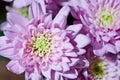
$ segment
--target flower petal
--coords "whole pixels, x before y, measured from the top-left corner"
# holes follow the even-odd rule
[[[106,44],[108,45],[105,45],[107,51],[108,49],[108,52],[115,53],[117,53],[117,51],[115,47],[116,46],[114,46],[111,44]]]
[[[69,66],[73,66],[80,60],[76,58],[71,58],[71,63],[70,61]]]
[[[41,73],[40,75],[38,71],[35,66],[34,71],[35,72],[27,72],[26,70],[25,75],[25,80],[41,80]]]
[[[59,62],[58,65],[54,65],[54,64],[51,66],[53,70],[60,71],[62,70],[62,66]]]
[[[13,6],[16,8],[20,8],[24,7],[28,5],[28,0],[14,0]]]
[[[74,52],[67,52],[66,51],[65,56],[72,57],[77,57],[77,54]]]
[[[70,69],[69,65],[65,62],[62,62],[63,72],[69,71]]]
[[[78,74],[77,70],[71,70],[63,74],[63,76],[68,78],[73,79],[77,78]]]
[[[78,48],[82,48],[86,46],[90,43],[90,39],[86,36],[82,34],[78,34],[80,35],[77,35],[75,39],[73,40],[76,41],[77,45]]]
[[[45,15],[46,13],[46,8],[45,1],[43,0],[37,0],[38,4],[39,2],[41,6],[41,9]]]
[[[68,6],[64,6],[59,12],[54,19],[52,25],[52,27],[56,27],[57,25],[57,27],[64,28],[66,24],[67,17],[70,11],[70,8]]]
[[[81,29],[82,28],[82,24],[73,24],[75,25],[68,26],[66,30],[72,31],[73,32],[72,35],[75,36]]]
[[[15,61],[10,61],[7,65],[8,70],[9,70],[14,73],[19,74],[23,73],[25,70],[25,68],[20,65],[19,62],[14,60]]]
[[[11,12],[8,12],[7,15],[7,19],[10,24],[13,25],[17,24],[24,27],[28,24],[28,20],[26,18],[19,14]]]
[[[41,70],[43,75],[47,78],[50,79],[51,77],[51,69],[49,67],[49,69],[45,71],[46,70]]]
[[[5,57],[10,58],[10,59],[13,58],[13,56],[15,56],[15,55],[13,55],[14,54],[14,50],[13,47],[11,43],[9,43],[9,40],[4,35],[3,37],[0,37],[0,40],[1,42],[0,42],[0,55]],[[8,40],[8,41],[7,41]],[[8,42],[8,43],[7,43]]]
[[[31,5],[30,4],[29,13],[31,18],[42,19],[42,18],[44,15],[42,14],[44,14],[41,8],[41,5],[38,3],[34,1],[33,1]]]

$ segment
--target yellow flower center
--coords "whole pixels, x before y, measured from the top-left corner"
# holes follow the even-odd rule
[[[47,34],[45,34],[35,37],[32,38],[33,43],[32,41],[33,45],[32,43],[33,51],[34,53],[41,57],[46,55],[50,50],[51,44],[51,36]]]
[[[112,14],[108,12],[102,12],[100,16],[100,22],[103,26],[110,27],[108,26],[112,25],[113,21],[114,18]]]

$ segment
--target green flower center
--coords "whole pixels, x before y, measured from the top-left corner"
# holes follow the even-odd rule
[[[18,13],[22,14],[22,15],[28,19],[29,19],[28,8],[29,7],[25,7],[23,8],[19,10],[18,9]]]
[[[50,36],[46,34],[44,34],[44,35],[36,37],[33,41],[33,46],[34,50],[33,51],[38,55],[41,57],[46,55],[50,50],[51,40]]]
[[[95,60],[97,61],[93,61],[93,62],[90,66],[90,70],[92,74],[96,77],[100,77],[104,76],[105,73],[104,66],[101,60]]]
[[[108,12],[103,12],[102,14],[101,12],[100,21],[103,26],[110,26],[113,22],[113,15]]]

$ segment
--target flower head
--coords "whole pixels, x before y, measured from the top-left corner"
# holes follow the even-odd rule
[[[6,23],[2,29],[4,32],[5,36],[1,37],[0,38],[2,42],[0,48],[0,55],[1,55],[10,59],[11,59],[7,66],[8,70],[9,70],[17,74],[21,74],[21,73],[25,72],[26,76],[26,80],[39,80],[44,76],[48,79],[54,80],[63,79],[63,77],[74,79],[77,77],[78,73],[74,66],[77,62],[79,60],[78,55],[84,54],[86,50],[82,49],[82,48],[86,46],[90,41],[88,37],[82,34],[78,34],[78,33],[82,27],[82,25],[81,24],[77,24],[66,27],[66,20],[70,10],[68,6],[64,6],[53,20],[52,19],[51,15],[44,12],[44,10],[40,6],[45,7],[45,6],[37,4],[39,3],[34,2],[32,6],[31,4],[30,10],[30,14],[31,18],[30,21],[23,16],[14,12],[11,12],[7,13],[7,18],[8,22]]]
[[[119,37],[120,23],[119,19],[120,17],[119,13],[120,14],[119,8],[120,10],[120,1],[114,0],[115,1],[111,0],[104,0],[106,1],[100,0],[102,1],[96,0],[95,1],[89,0],[84,0],[86,1],[80,0],[75,1],[78,2],[77,7],[74,3],[74,2],[70,4],[73,8],[76,13],[75,12],[73,13],[77,15],[73,15],[74,17],[78,16],[81,21],[84,25],[87,30],[87,34],[88,34],[92,41],[91,45],[94,47],[94,52],[95,54],[100,56],[105,54],[106,53],[111,52],[109,53],[114,53],[114,54],[119,52],[120,50],[120,46],[116,45],[120,42]],[[78,14],[76,14],[77,12]]]

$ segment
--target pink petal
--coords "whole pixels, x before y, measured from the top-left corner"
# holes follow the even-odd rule
[[[106,52],[104,48],[99,49],[93,50],[94,54],[98,56],[103,56]]]
[[[24,7],[28,5],[28,1],[26,0],[14,0],[13,6],[16,8],[20,8]]]
[[[43,0],[37,0],[38,4],[39,2],[41,6],[41,9],[45,15],[46,13],[46,8],[45,1]]]
[[[50,79],[51,77],[51,69],[49,67],[49,69],[45,71],[46,70],[41,70],[43,75],[47,78]]]
[[[55,72],[55,77],[54,75],[55,79],[53,80],[59,80],[59,78],[61,74],[59,72]]]
[[[38,3],[34,1],[33,1],[31,5],[30,4],[29,13],[31,18],[42,19],[42,18],[44,15],[42,14],[44,14],[41,8],[41,5]]]
[[[3,29],[5,35],[11,40],[14,40],[21,32],[24,36],[26,34],[27,36],[28,32],[27,34],[27,29],[23,27],[16,24],[15,25],[9,28],[6,27],[8,25],[4,26],[7,28],[5,29]]]
[[[77,35],[75,39],[73,40],[76,41],[77,45],[78,48],[82,48],[86,46],[90,43],[90,39],[86,36],[82,34],[78,34],[80,35]]]
[[[63,72],[65,72],[69,70],[70,70],[70,69],[69,65],[65,62],[62,62]]]
[[[0,49],[7,45],[7,40],[10,40],[5,36],[1,36],[0,39]]]
[[[79,52],[76,53],[79,55],[85,54],[86,50],[84,49],[79,49]]]
[[[68,26],[66,30],[73,31],[72,35],[74,36],[81,30],[82,26],[82,24],[73,24],[75,25]]]
[[[80,60],[76,58],[71,58],[70,61],[71,59],[71,63],[69,63],[69,66],[73,66]]]
[[[51,67],[53,70],[60,71],[62,70],[62,66],[61,63],[59,63],[56,65],[53,64]]]
[[[31,73],[27,72],[26,72],[25,76],[26,76],[25,80],[41,80],[41,73],[40,75],[38,71],[35,66],[34,70],[35,71]],[[28,75],[27,76],[27,74],[28,74]]]
[[[77,54],[74,52],[67,52],[66,51],[65,56],[72,57],[77,57]]]
[[[107,51],[113,53],[117,53],[116,47],[115,46],[111,44],[106,44],[108,45],[105,45]]]
[[[13,25],[17,24],[24,27],[28,24],[28,20],[26,18],[19,14],[11,12],[7,13],[7,19],[10,24]]]
[[[66,43],[61,46],[65,49],[73,49],[74,48],[72,44],[70,43]]]
[[[120,42],[119,40],[115,42],[115,44],[117,51],[120,51],[120,44],[119,46]]]
[[[106,42],[108,42],[110,39],[111,38],[107,36],[103,36],[102,39]]]
[[[52,26],[53,27],[57,26],[58,27],[64,28],[66,24],[67,17],[70,11],[70,8],[68,6],[64,6],[59,12],[56,16],[53,21]]]
[[[14,55],[14,50],[13,47],[11,43],[9,43],[9,40],[4,36],[3,37],[0,37],[0,41],[2,42],[0,43],[0,55],[12,59],[11,58],[14,58],[15,55]],[[7,41],[8,40],[8,41]],[[7,43],[8,42],[8,43]]]
[[[70,60],[66,57],[62,57],[62,61],[66,63],[70,62]]]
[[[52,15],[51,14],[45,15],[43,22],[44,21],[46,23],[50,23],[51,20],[52,22]]]
[[[68,78],[73,79],[77,78],[78,74],[77,70],[71,70],[68,72],[63,74],[63,76]]]
[[[23,73],[25,71],[24,67],[23,67],[18,63],[20,62],[13,60],[15,61],[10,61],[7,65],[8,70],[9,70],[14,73],[19,74]]]

